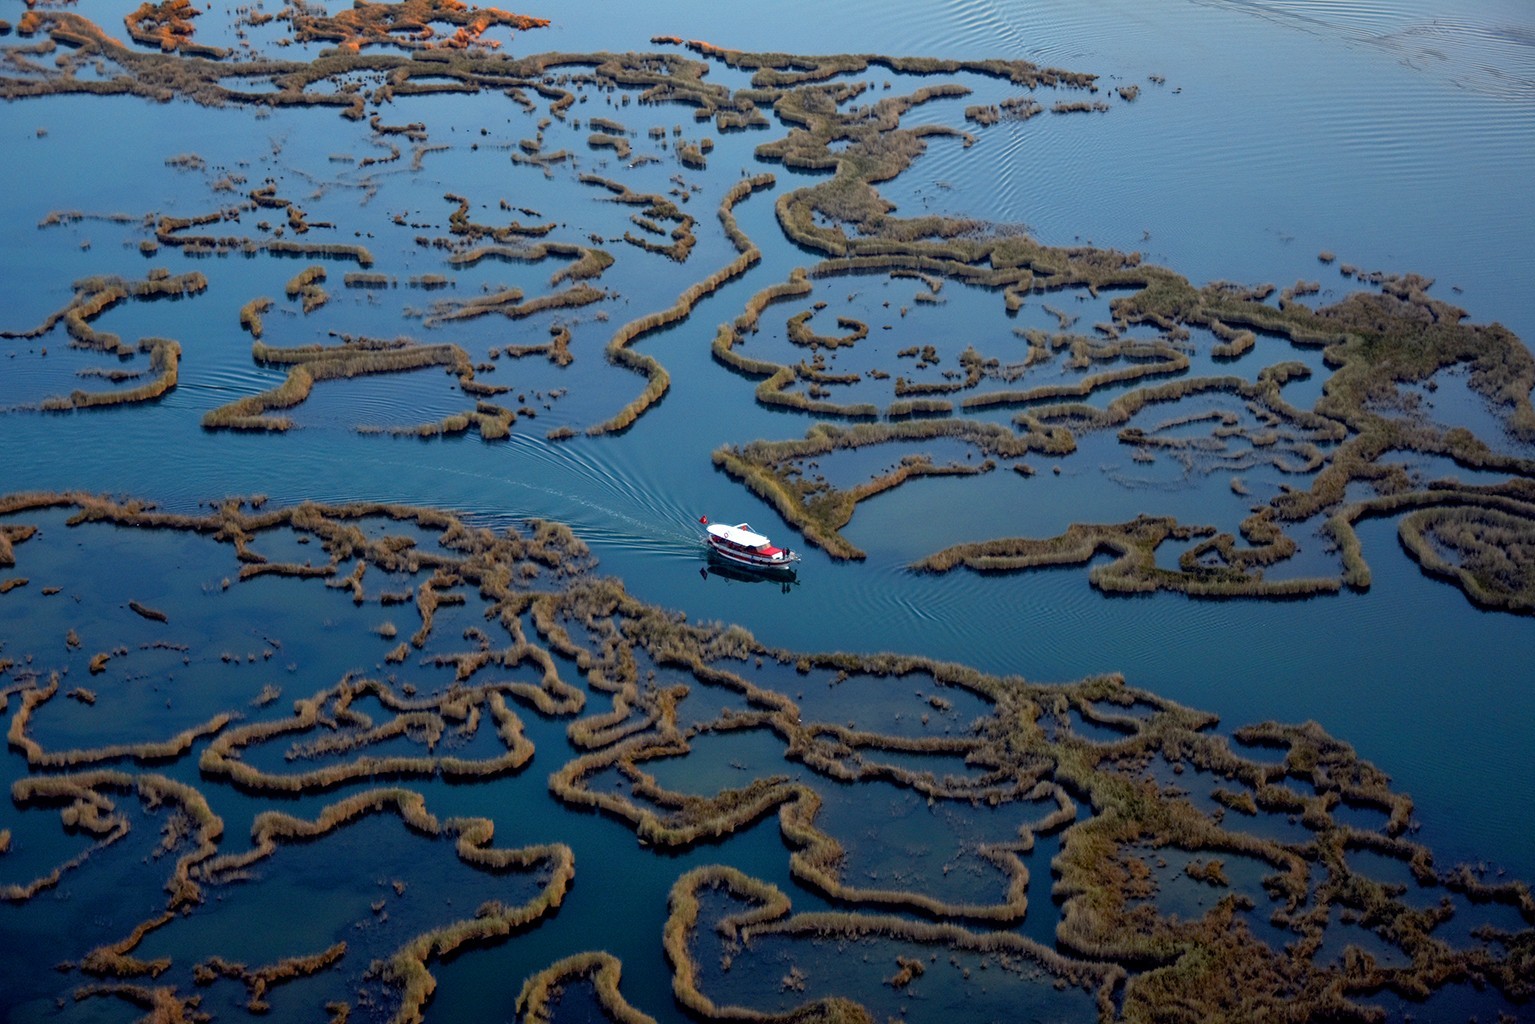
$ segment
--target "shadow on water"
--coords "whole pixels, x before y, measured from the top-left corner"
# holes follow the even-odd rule
[[[706,555],[707,564],[699,566],[700,577],[706,582],[713,576],[732,583],[765,584],[776,584],[784,594],[790,593],[799,583],[796,569],[767,569],[753,570],[731,565],[709,551]]]

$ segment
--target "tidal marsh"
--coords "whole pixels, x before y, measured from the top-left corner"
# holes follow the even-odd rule
[[[75,295],[45,290],[63,350],[41,354],[43,334],[9,339],[17,367],[92,360],[89,386],[135,397],[114,413],[30,417],[90,455],[117,449],[168,505],[83,492],[17,494],[0,502],[0,662],[14,818],[0,828],[0,892],[23,940],[6,989],[41,1015],[73,994],[85,1013],[407,1019],[462,1015],[466,990],[534,1020],[590,1009],[615,1019],[860,1020],[1030,1011],[1145,1020],[1168,1014],[1361,1018],[1468,997],[1483,1016],[1527,1007],[1532,906],[1527,883],[1432,851],[1417,809],[1362,753],[1317,723],[1228,725],[1109,673],[1046,683],[1019,676],[1050,643],[1086,645],[1096,663],[1115,660],[1098,595],[1036,609],[1028,645],[993,636],[951,660],[871,651],[855,629],[837,652],[790,649],[768,634],[663,609],[636,594],[694,576],[686,541],[653,541],[667,570],[630,588],[599,574],[573,529],[522,516],[562,501],[621,558],[629,524],[677,511],[638,493],[658,488],[606,446],[649,445],[686,475],[716,459],[723,494],[743,488],[832,555],[873,566],[815,566],[825,580],[878,581],[877,602],[850,585],[827,620],[879,618],[916,644],[979,608],[938,572],[1018,573],[1059,564],[1113,595],[1161,589],[1222,600],[1363,590],[1383,549],[1371,519],[1397,524],[1411,558],[1500,613],[1529,610],[1531,363],[1519,339],[1444,302],[1422,277],[1347,273],[1282,289],[1195,282],[1135,251],[1044,244],[1018,226],[916,209],[900,182],[938,150],[963,155],[1018,127],[1068,133],[1139,114],[1162,95],[1021,61],[754,53],[658,37],[655,52],[536,53],[536,18],[416,0],[344,12],[240,10],[239,30],[273,50],[213,38],[182,5],[134,15],[143,42],[128,46],[72,11],[29,10],[5,46],[7,99],[194,101],[263,141],[154,159],[178,189],[112,214],[59,215],[38,248],[101,267]],[[908,579],[860,516],[899,518],[924,488],[951,530]],[[137,284],[167,296],[177,281],[207,330],[124,343],[114,332]],[[1454,374],[1489,411],[1469,427],[1411,400]],[[198,501],[201,473],[257,482],[278,497]],[[711,582],[706,614],[751,616],[762,591]],[[301,500],[401,491],[468,510]],[[1147,646],[1191,636],[1148,596]],[[721,427],[673,450],[678,408]],[[1265,623],[1219,651],[1292,643]],[[1039,528],[1030,508],[1062,497],[1073,522]],[[977,536],[956,509],[1004,495]],[[1049,109],[1091,110],[1117,90],[1111,116],[1032,119]],[[1427,461],[1476,473],[1471,483],[1428,478]],[[496,445],[390,439],[474,432]],[[983,597],[1046,593],[989,577]],[[1338,629],[1359,625],[1361,597],[1342,595]],[[149,254],[166,272],[112,274]],[[1329,623],[1293,645],[1337,644]],[[1169,686],[1211,682],[1179,665]],[[1098,486],[1046,491],[1062,475]]]

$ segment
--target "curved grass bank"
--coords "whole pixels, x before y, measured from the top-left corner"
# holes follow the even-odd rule
[[[1195,1012],[1371,1018],[1382,989],[1427,995],[1473,975],[1515,1007],[1534,997],[1522,951],[1535,931],[1535,903],[1525,882],[1483,879],[1461,866],[1441,867],[1412,833],[1413,802],[1351,748],[1316,725],[1262,723],[1237,730],[1235,747],[1209,716],[1107,676],[1047,685],[911,655],[792,651],[765,645],[739,626],[697,622],[636,600],[619,581],[588,574],[589,555],[568,531],[544,522],[498,535],[441,511],[372,504],[278,507],[232,499],[194,515],[80,494],[19,494],[0,499],[16,568],[37,567],[41,546],[76,540],[24,529],[31,514],[62,508],[82,531],[189,531],[228,551],[265,587],[316,587],[342,605],[411,609],[421,622],[385,679],[350,674],[280,712],[264,694],[169,740],[49,753],[33,737],[39,716],[54,710],[60,678],[32,673],[84,663],[82,646],[0,670],[0,710],[28,767],[11,791],[18,808],[52,807],[88,843],[33,879],[6,883],[0,897],[22,906],[88,872],[100,850],[127,837],[143,818],[117,805],[122,795],[174,809],[164,845],[175,860],[143,870],[169,893],[143,920],[102,936],[60,969],[86,978],[89,995],[188,1011],[196,1006],[190,984],[240,983],[252,1008],[314,986],[337,1006],[362,1009],[328,980],[355,971],[353,940],[316,942],[253,968],[222,957],[147,955],[153,937],[234,884],[252,885],[295,844],[316,842],[372,815],[392,815],[415,834],[449,844],[466,867],[522,878],[532,895],[461,910],[392,946],[369,973],[392,995],[380,1014],[400,1023],[425,1019],[441,960],[484,945],[531,940],[587,873],[626,868],[577,862],[558,834],[497,845],[490,817],[438,817],[414,786],[434,777],[453,781],[455,798],[500,793],[546,754],[550,795],[573,812],[594,810],[634,835],[637,847],[611,850],[615,862],[714,844],[775,818],[792,877],[833,906],[797,913],[783,891],[723,861],[677,870],[660,936],[679,1005],[702,1020],[866,1020],[859,991],[838,991],[779,1012],[757,1008],[776,992],[744,997],[717,992],[705,959],[748,961],[757,943],[825,958],[895,947],[898,989],[922,988],[916,965],[944,956],[1026,965],[1053,985],[1089,994],[1103,1016],[1155,1017],[1173,1003]],[[988,886],[951,888],[942,872],[876,879],[863,870],[863,833],[883,834],[880,800],[851,822],[827,811],[829,797],[860,786],[891,788],[955,815],[942,838],[987,866]],[[1450,944],[1439,927],[1453,913],[1360,871],[1348,853],[1365,849],[1448,899],[1498,904],[1526,923],[1497,943]],[[588,950],[531,972],[518,1003],[531,1020],[546,1017],[563,986],[585,983],[615,1020],[651,1019],[619,994],[620,961]],[[815,714],[805,689],[869,684],[925,708],[921,724],[892,736]],[[656,767],[738,739],[782,751],[720,787],[685,793],[663,784]],[[1162,903],[1150,878],[1167,862],[1186,863],[1220,895],[1195,915]],[[1336,926],[1363,925],[1395,963],[1315,955]],[[259,551],[283,529],[313,537],[328,560],[307,565],[268,561]],[[219,813],[244,799],[306,798],[304,810],[254,806],[249,838],[226,838]],[[1082,544],[1131,543],[1174,527],[1149,520],[1081,538]],[[526,710],[567,723],[560,743],[535,751]],[[1217,779],[1218,798],[1196,804],[1177,780]],[[1054,949],[1018,931],[1035,914],[1053,923]],[[184,617],[174,605],[162,621],[129,612],[134,628],[173,629]],[[1051,901],[1030,899],[1031,877],[1046,869],[1054,876]],[[479,625],[443,630],[437,619],[460,604]],[[1047,866],[1034,853],[1039,835],[1058,836],[1059,852]],[[1283,944],[1254,938],[1250,913],[1284,934]],[[994,811],[1020,824],[982,839]],[[926,755],[965,767],[940,774],[918,763]],[[1276,816],[1299,824],[1277,832],[1248,823]],[[1249,530],[1256,561],[1266,540],[1264,519]],[[1380,814],[1378,830],[1356,824],[1360,807]],[[196,756],[195,784],[170,779]],[[165,767],[104,767],[106,761],[153,761]],[[48,600],[23,587],[2,600]],[[1257,885],[1238,866],[1256,863],[1265,871]],[[101,707],[81,692],[77,715]],[[0,853],[20,841],[8,824]],[[854,430],[930,429],[926,423]],[[984,978],[954,974],[959,990]]]

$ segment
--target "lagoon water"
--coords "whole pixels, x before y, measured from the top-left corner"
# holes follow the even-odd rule
[[[526,206],[573,238],[622,236],[629,212],[575,179],[578,171],[615,175],[620,162],[556,122],[545,148],[571,148],[581,166],[541,174],[506,158],[538,119],[501,95],[396,98],[387,118],[426,125],[431,151],[367,167],[389,144],[328,109],[214,109],[117,97],[48,97],[0,105],[7,188],[0,190],[0,330],[25,331],[70,301],[72,281],[97,273],[141,277],[152,265],[207,274],[207,292],[180,301],[124,304],[95,325],[125,337],[175,337],[184,349],[178,387],[153,404],[67,414],[0,413],[0,491],[77,490],[137,496],[178,512],[234,494],[267,494],[273,504],[374,500],[443,507],[497,529],[537,517],[568,523],[639,600],[742,626],[768,644],[802,650],[906,651],[1049,682],[1120,671],[1132,685],[1219,715],[1223,731],[1265,720],[1320,722],[1414,797],[1419,840],[1444,864],[1485,861],[1490,873],[1535,880],[1535,772],[1527,737],[1535,718],[1535,617],[1477,609],[1458,588],[1426,576],[1401,548],[1389,519],[1360,525],[1371,589],[1291,602],[1104,596],[1080,567],[1007,575],[914,575],[908,563],[950,544],[1008,535],[1051,536],[1071,521],[1120,522],[1143,512],[1232,529],[1245,512],[1224,471],[1136,464],[1111,435],[1088,435],[1059,473],[917,480],[860,506],[845,533],[869,557],[842,564],[801,543],[769,507],[710,464],[719,445],[799,437],[817,421],[754,404],[753,385],[709,357],[714,328],[808,257],[783,238],[772,201],[812,177],[756,160],[752,150],[784,126],[720,135],[681,108],[605,105],[599,92],[577,115],[612,117],[634,129],[639,152],[653,123],[716,139],[707,172],[687,172],[699,241],[685,269],[617,243],[601,310],[575,310],[572,366],[502,364],[484,379],[531,391],[570,388],[501,442],[361,435],[356,425],[406,426],[461,410],[463,398],[438,370],[318,385],[288,433],[257,436],[202,429],[207,410],[280,383],[282,372],[253,364],[238,310],[257,295],[277,296],[265,339],[280,346],[330,341],[332,332],[455,342],[474,352],[546,339],[549,318],[427,326],[418,313],[432,302],[512,285],[537,295],[550,268],[488,261],[458,272],[446,293],[405,288],[409,276],[443,271],[441,257],[414,239],[444,233],[453,193],[469,197],[475,220],[501,224]],[[963,106],[1010,96],[1004,83],[960,75],[977,95],[917,106],[908,119],[974,130],[974,146],[940,138],[883,192],[901,214],[942,213],[1025,227],[1044,242],[1133,249],[1199,283],[1319,281],[1323,303],[1362,286],[1316,258],[1323,249],[1364,270],[1423,273],[1475,322],[1499,321],[1532,343],[1535,209],[1535,20],[1527,3],[1175,0],[1097,3],[898,0],[886,3],[637,4],[588,0],[525,12],[553,19],[550,27],[502,37],[511,53],[648,50],[661,34],[742,50],[1021,59],[1097,74],[1106,88],[1139,83],[1140,97],[1105,112],[966,126]],[[679,1018],[655,940],[670,883],[686,867],[724,856],[790,889],[772,820],[682,859],[626,854],[624,878],[592,881],[530,941],[442,965],[431,1020],[508,1018],[517,980],[565,952],[600,945],[624,959],[627,998],[659,1019]],[[341,265],[331,271],[329,304],[308,316],[280,297],[299,260],[139,252],[146,215],[196,216],[235,201],[215,183],[228,173],[273,183],[341,242],[361,236],[397,289],[343,289]],[[736,208],[763,261],[641,347],[671,372],[672,392],[622,435],[546,440],[549,428],[598,423],[639,391],[639,377],[602,363],[602,346],[616,325],[656,308],[735,254],[713,214],[724,188],[765,169],[778,184]],[[38,970],[86,951],[45,937],[64,921],[102,941],[152,909],[161,894],[140,885],[133,908],[76,915],[63,894],[0,913],[0,1020],[65,1019],[51,1001],[64,988]],[[347,611],[272,604],[204,614],[209,649],[279,630],[315,690],[379,652],[329,645],[319,622]],[[561,811],[535,765],[503,807],[484,808],[465,789],[428,784],[443,813],[477,813],[559,832],[586,864],[633,840],[608,821]],[[787,588],[703,574],[695,521],[699,515],[752,525],[806,550],[798,582]],[[910,341],[1004,346],[1014,326],[1055,324],[1036,303],[1009,321],[995,296],[948,284],[945,302],[894,325]],[[70,351],[61,336],[0,342],[0,408],[70,390],[75,368],[105,361]],[[126,597],[127,540],[93,536],[81,559],[60,543],[33,574]],[[0,656],[59,654],[68,615],[49,618],[15,592],[0,597]],[[912,298],[914,282],[867,276],[821,284],[826,297],[874,323]],[[1449,380],[1435,392],[1435,415],[1470,426],[1497,449],[1530,456],[1480,398]],[[1319,356],[1265,337],[1237,373],[1296,358],[1315,371],[1290,398],[1309,405],[1327,372]],[[190,550],[169,555],[199,580],[162,598],[183,622],[216,575]],[[80,874],[80,900],[148,854],[146,845]],[[632,187],[665,191],[678,166],[670,154],[623,176]],[[1312,523],[1302,535],[1299,574],[1337,570]],[[1091,1000],[1053,1002],[1042,984],[1038,1010],[1066,1020],[1091,1015]],[[300,875],[275,901],[318,901],[324,877]],[[76,9],[116,32],[124,5],[82,0]],[[227,11],[203,14],[198,40],[227,43]],[[222,928],[217,915],[166,940],[191,948]],[[348,842],[410,844],[393,819]],[[213,691],[182,720],[147,728],[170,735],[220,702]],[[53,210],[131,216],[40,226]],[[867,77],[908,93],[925,82],[873,68]],[[229,799],[227,832],[241,837],[252,811]],[[19,847],[0,862],[4,882],[26,875]],[[742,87],[748,76],[712,63],[708,79]],[[547,723],[535,741],[563,751],[563,725]],[[1260,467],[1249,482],[1265,498],[1281,477]],[[6,785],[28,772],[14,748],[4,757]],[[418,930],[408,907],[393,914],[399,938]],[[278,1016],[303,1020],[298,984]],[[604,913],[628,922],[590,937]],[[464,906],[486,898],[465,878]],[[193,152],[200,168],[166,163]]]

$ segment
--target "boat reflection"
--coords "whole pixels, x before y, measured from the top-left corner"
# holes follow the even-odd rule
[[[707,581],[710,576],[717,576],[730,581],[749,583],[775,583],[779,585],[782,592],[787,593],[798,584],[797,573],[793,568],[781,569],[746,569],[735,565],[710,552],[707,564],[699,569],[701,578]]]

